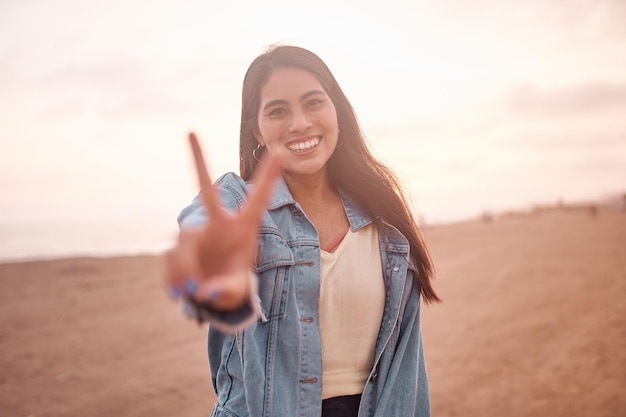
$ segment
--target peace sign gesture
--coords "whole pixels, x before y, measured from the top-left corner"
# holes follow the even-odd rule
[[[203,226],[194,228],[185,228],[180,231],[177,245],[165,254],[164,258],[166,266],[166,282],[174,296],[185,295],[200,303],[205,303],[217,310],[229,311],[239,308],[248,300],[252,290],[250,276],[252,262],[256,251],[258,227],[273,189],[273,185],[280,172],[280,165],[277,157],[270,154],[262,161],[255,176],[255,188],[250,192],[247,200],[237,213],[230,213],[220,206],[219,199],[208,173],[199,143],[194,133],[190,133],[189,138],[200,185],[200,196],[207,212],[207,221]]]

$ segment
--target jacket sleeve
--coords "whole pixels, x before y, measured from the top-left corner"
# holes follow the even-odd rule
[[[231,311],[224,311],[213,309],[209,305],[200,303],[190,298],[184,298],[181,311],[188,317],[195,320],[200,324],[206,322],[216,329],[226,333],[232,333],[245,327],[257,319],[261,314],[261,303],[258,294],[258,278],[251,270],[250,274],[251,286],[250,296],[245,304],[241,308]],[[229,173],[220,178],[216,183],[224,208],[234,211],[244,202],[245,184],[236,174]],[[182,210],[177,218],[180,229],[199,227],[207,222],[207,213],[200,197],[196,196],[191,204]]]
[[[430,417],[429,389],[420,324],[420,301],[419,290],[409,278],[407,291],[404,295],[401,320],[397,325],[397,338],[392,350],[386,354],[386,358],[379,368],[377,402],[376,410],[373,414],[374,417]],[[410,279],[413,275],[409,273]]]
[[[401,366],[398,370],[398,376],[400,380],[411,381],[408,385],[409,389],[413,391],[413,395],[407,395],[410,400],[406,402],[412,405],[410,413],[408,409],[406,415],[410,415],[416,417],[430,417],[430,402],[429,387],[421,328],[421,298],[419,292],[419,287],[415,284],[415,280],[412,273],[408,273],[411,284],[409,298],[404,307],[403,318],[400,328],[400,332],[398,344],[396,350],[396,354],[405,359],[404,364],[411,364],[411,366]]]

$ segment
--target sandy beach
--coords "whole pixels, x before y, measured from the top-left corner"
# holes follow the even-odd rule
[[[433,416],[489,417],[493,416],[610,417],[626,416],[626,212],[602,210],[595,217],[585,210],[549,210],[542,213],[427,227],[425,233],[437,270],[437,287],[444,302],[421,309]],[[161,284],[160,259],[151,255],[113,258],[78,258],[0,264],[0,417],[82,416],[192,417],[207,416],[214,401],[206,357],[205,328],[183,318],[177,305],[169,300]]]

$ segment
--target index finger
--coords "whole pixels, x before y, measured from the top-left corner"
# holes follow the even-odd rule
[[[275,181],[281,171],[280,157],[272,153],[267,152],[258,165],[259,170],[254,176],[254,189],[250,194],[249,199],[242,214],[243,214],[249,219],[258,222],[261,218],[274,188]]]
[[[209,175],[206,166],[198,140],[195,134],[192,131],[189,135],[189,140],[193,155],[200,187],[200,192],[199,194],[210,215],[214,217],[220,216],[221,211],[216,193]]]

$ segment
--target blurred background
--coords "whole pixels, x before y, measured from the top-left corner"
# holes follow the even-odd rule
[[[396,171],[412,198],[437,270],[437,285],[444,304],[423,307],[422,316],[433,416],[494,416],[613,417],[626,415],[626,183],[626,2],[622,0],[436,1],[260,1],[86,0],[1,0],[0,15],[0,416],[207,416],[214,400],[206,358],[205,329],[181,318],[177,304],[168,302],[162,283],[159,253],[175,242],[177,213],[196,195],[197,185],[185,137],[190,129],[199,133],[213,176],[237,170],[241,83],[249,63],[273,43],[295,44],[313,50],[328,64],[352,103],[374,152]]]
[[[621,0],[595,0],[505,2],[488,0],[401,1],[287,2],[143,1],[3,1],[0,5],[0,259],[94,253],[158,252],[170,244],[176,230],[175,217],[197,192],[185,136],[193,128],[205,144],[213,176],[238,169],[238,138],[241,85],[247,65],[271,43],[290,43],[310,48],[326,61],[353,104],[375,153],[398,172],[424,222],[432,224],[474,217],[483,212],[525,208],[532,204],[604,198],[624,190],[626,164],[626,3]]]

